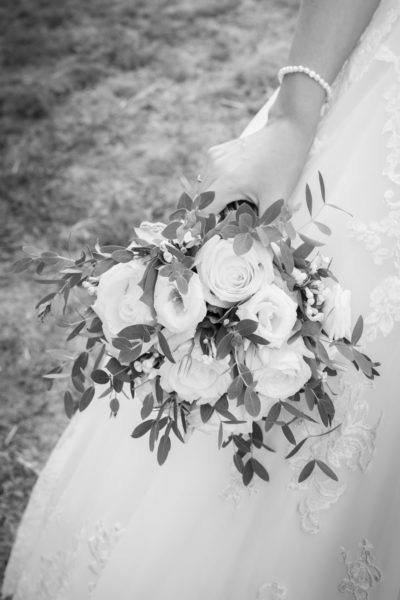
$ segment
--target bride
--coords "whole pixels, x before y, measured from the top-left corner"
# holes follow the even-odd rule
[[[101,399],[73,418],[39,479],[23,518],[6,573],[2,594],[17,600],[320,600],[395,600],[400,598],[400,473],[398,463],[400,443],[400,337],[400,0],[303,0],[287,66],[280,71],[281,87],[250,124],[243,137],[212,148],[199,187],[217,191],[213,208],[218,213],[229,201],[245,198],[257,204],[261,211],[278,197],[287,197],[294,210],[295,226],[312,237],[325,236],[308,217],[303,194],[306,182],[318,198],[318,170],[324,175],[328,202],[340,208],[317,206],[318,219],[333,229],[322,252],[333,259],[333,272],[352,293],[353,316],[364,315],[366,324],[362,342],[368,354],[381,362],[381,377],[369,382],[354,370],[343,375],[336,401],[337,422],[343,424],[331,436],[316,438],[290,461],[268,455],[269,484],[258,480],[245,489],[235,474],[229,450],[219,451],[208,433],[198,433],[185,444],[175,445],[166,464],[159,467],[144,438],[133,440],[130,435],[139,410],[134,402],[123,401],[118,418],[110,420]],[[319,458],[331,465],[340,477],[336,483],[317,470],[304,483],[297,483],[298,472],[310,458]]]

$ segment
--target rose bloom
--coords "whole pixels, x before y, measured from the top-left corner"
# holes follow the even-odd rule
[[[176,283],[171,281],[166,277],[159,275],[156,282],[154,293],[154,305],[157,315],[157,321],[173,333],[178,333],[186,331],[194,332],[198,324],[206,315],[207,310],[202,287],[198,274],[194,273],[188,283],[188,292],[182,295],[177,288]]]
[[[297,318],[297,305],[290,296],[277,286],[272,284],[264,287],[238,308],[237,313],[240,320],[249,319],[256,321],[259,323],[256,333],[270,342],[270,347],[281,347],[284,342],[289,338],[292,330]]]
[[[339,283],[333,282],[331,286],[324,289],[321,293],[325,299],[322,309],[324,317],[323,322],[323,328],[326,332],[330,340],[339,339],[345,337],[350,339],[351,335],[351,292],[342,288]]]
[[[262,394],[269,398],[280,399],[286,399],[300,390],[311,377],[312,374],[309,366],[304,360],[303,356],[314,357],[313,353],[306,348],[302,340],[299,338],[289,345],[287,344],[278,349],[272,349],[267,346],[260,346],[250,345],[246,352],[245,358],[246,364],[253,374],[254,378],[257,382],[255,389]]]
[[[110,342],[123,328],[136,324],[155,324],[149,307],[139,299],[144,292],[138,285],[143,276],[145,266],[141,260],[133,260],[129,262],[117,264],[100,276],[97,291],[97,299],[92,307],[102,322],[105,337]]]
[[[173,352],[175,363],[166,360],[159,369],[161,387],[167,392],[175,391],[181,398],[189,402],[197,401],[201,404],[209,403],[213,405],[227,390],[232,380],[229,367],[229,356],[222,360],[218,360],[212,357],[204,355],[198,342],[193,340],[186,342],[178,347]]]
[[[166,237],[162,236],[162,232],[166,226],[164,223],[160,222],[153,223],[145,221],[140,224],[140,226],[134,229],[136,236],[145,241],[152,244],[158,245],[162,242],[166,242]]]
[[[234,252],[232,239],[222,239],[216,234],[204,244],[199,251],[196,260],[197,269],[203,286],[206,300],[212,305],[226,308],[236,303],[246,300],[266,285],[272,283],[274,276],[272,262],[273,258],[270,250],[263,247],[260,243],[255,241],[251,249],[245,254],[238,256]]]

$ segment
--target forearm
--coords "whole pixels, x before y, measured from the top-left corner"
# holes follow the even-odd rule
[[[332,83],[366,27],[379,3],[379,0],[302,0],[296,29],[289,55],[288,65],[304,65],[318,72],[328,83]],[[325,99],[325,92],[318,84],[303,74],[290,74],[284,78],[278,96],[270,113],[272,118],[282,116],[294,120],[312,138],[319,120],[321,108]]]

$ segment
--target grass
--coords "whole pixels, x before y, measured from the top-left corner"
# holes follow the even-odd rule
[[[3,0],[0,6],[0,55],[2,66],[0,80],[0,254],[4,267],[0,275],[0,355],[2,416],[0,434],[0,572],[4,568],[20,517],[40,469],[66,423],[59,392],[46,390],[41,375],[53,364],[46,350],[62,346],[63,333],[49,321],[42,325],[35,318],[34,303],[44,292],[34,281],[11,275],[8,268],[23,243],[58,249],[93,242],[97,236],[104,242],[128,242],[134,223],[143,219],[163,219],[180,194],[182,176],[194,181],[202,166],[207,147],[237,136],[276,85],[276,71],[285,59],[295,19],[296,0],[200,0],[56,0]]]

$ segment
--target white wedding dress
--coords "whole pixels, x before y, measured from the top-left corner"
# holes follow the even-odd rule
[[[367,320],[363,342],[368,355],[382,363],[381,376],[372,383],[353,370],[343,377],[337,403],[337,421],[343,425],[330,436],[312,439],[291,461],[270,453],[261,455],[272,477],[268,484],[258,479],[244,489],[233,467],[231,447],[218,451],[215,434],[197,433],[184,445],[176,441],[166,464],[160,468],[145,439],[133,440],[130,435],[139,416],[136,402],[124,400],[117,419],[109,419],[106,399],[94,401],[87,411],[74,417],[52,454],[34,490],[18,534],[5,577],[3,593],[17,600],[264,600],[396,600],[400,598],[400,100],[400,0],[383,0],[359,43],[335,83],[333,99],[321,122],[310,157],[292,200],[303,205],[294,217],[298,227],[308,221],[304,199],[305,182],[309,183],[316,201],[319,197],[318,170],[324,175],[328,201],[348,210],[353,216],[325,207],[318,218],[334,230],[323,253],[333,257],[332,269],[344,286],[352,290],[354,320],[361,312]],[[336,483],[317,470],[305,483],[297,484],[298,472],[311,457],[322,458],[340,475]],[[255,118],[245,133],[251,132],[266,121],[268,105]],[[302,230],[315,238],[319,233],[310,225]],[[305,424],[299,424],[296,434],[301,440]],[[282,451],[286,444],[278,438]]]

